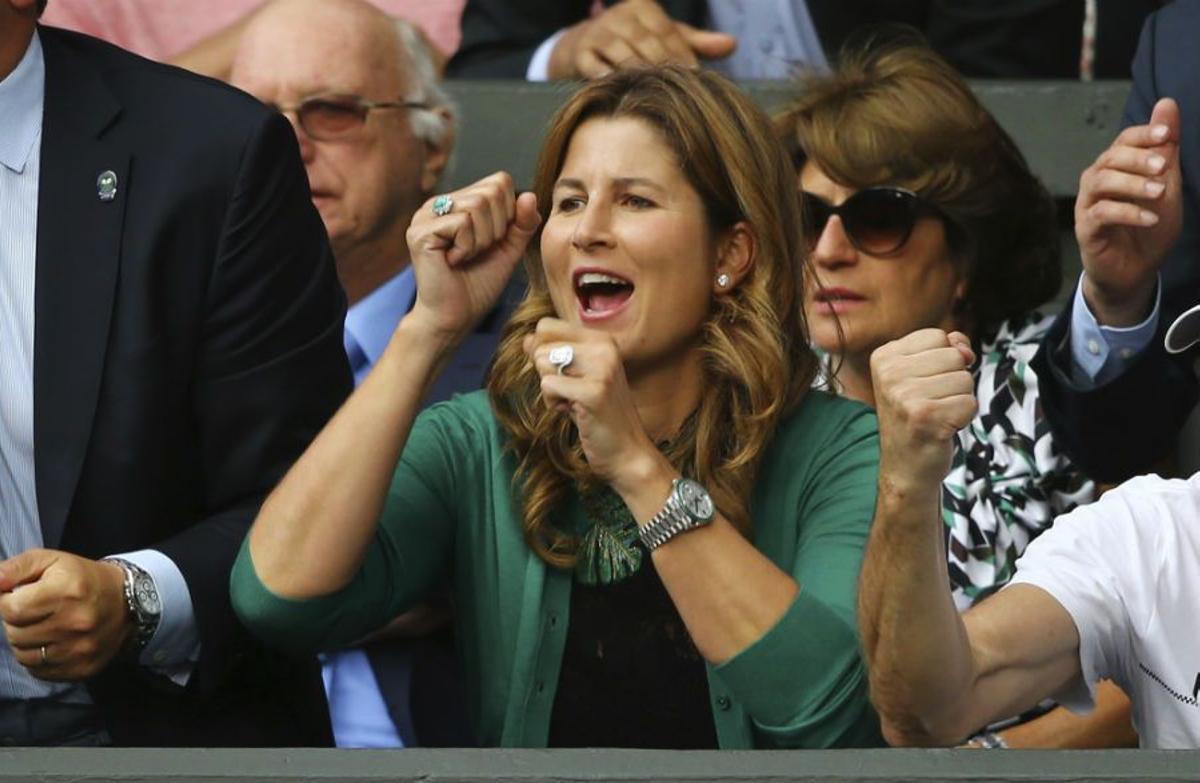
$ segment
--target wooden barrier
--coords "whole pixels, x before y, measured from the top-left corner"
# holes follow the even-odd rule
[[[836,751],[718,751],[694,752],[594,750],[439,750],[355,751],[313,750],[58,750],[0,751],[0,781],[144,783],[222,783],[226,781],[315,783],[392,781],[399,783],[584,783],[654,781],[669,783],[781,783],[788,780],[827,783],[881,783],[885,781],[980,781],[994,783],[1032,783],[1036,781],[1178,783],[1200,779],[1200,751],[1058,751],[904,750]]]

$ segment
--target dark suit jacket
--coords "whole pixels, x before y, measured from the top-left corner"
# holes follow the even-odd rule
[[[993,78],[1054,78],[1077,79],[1079,75],[1084,13],[1084,0],[928,0],[928,22],[926,30],[931,46],[965,76]],[[1100,79],[1129,79],[1129,64],[1134,55],[1138,31],[1148,15],[1163,5],[1162,0],[1102,0],[1098,3],[1093,68],[1094,77]]]
[[[230,87],[139,58],[83,35],[42,27],[46,82],[38,210],[34,378],[35,472],[44,544],[91,558],[142,548],[159,549],[179,566],[190,591],[202,649],[186,690],[119,660],[87,684],[114,741],[121,745],[311,745],[331,742],[316,662],[290,660],[257,646],[238,625],[227,598],[230,567],[263,498],[335,410],[351,386],[341,338],[345,306],[323,228],[310,197],[293,133],[285,120]],[[108,169],[119,178],[116,198],[106,203],[97,198],[97,175]]]
[[[555,32],[587,18],[593,0],[467,0],[462,17],[462,42],[447,67],[447,76],[463,78],[524,78],[533,55],[540,44]],[[924,18],[924,3],[911,0],[861,0],[851,3],[840,0],[807,0],[808,10],[827,55],[833,56],[857,27],[879,21],[900,21],[919,26]],[[658,0],[672,19],[703,28],[707,18],[707,0]],[[613,6],[618,0],[604,0],[604,6]]]
[[[1198,353],[1194,350],[1176,358],[1168,355],[1161,344],[1167,328],[1184,309],[1200,302],[1200,219],[1197,214],[1197,188],[1200,183],[1200,63],[1196,37],[1200,30],[1200,0],[1181,0],[1152,15],[1145,24],[1133,66],[1133,86],[1122,118],[1125,126],[1147,123],[1154,103],[1161,97],[1172,97],[1179,102],[1182,117],[1181,160],[1183,177],[1184,219],[1182,235],[1162,266],[1162,304],[1158,333],[1132,366],[1118,377],[1094,389],[1081,389],[1070,381],[1070,355],[1066,340],[1071,317],[1070,306],[1059,316],[1033,362],[1046,412],[1057,442],[1086,473],[1101,481],[1115,482],[1146,470],[1173,449],[1180,427],[1197,400],[1197,384],[1191,366]]]

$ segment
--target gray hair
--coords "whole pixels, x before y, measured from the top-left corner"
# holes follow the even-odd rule
[[[427,38],[417,27],[407,20],[393,19],[400,47],[402,76],[408,81],[408,99],[426,104],[428,109],[413,109],[409,115],[413,133],[419,139],[433,145],[441,145],[449,129],[449,121],[437,109],[444,109],[448,111],[452,120],[457,117],[457,109],[440,83],[436,64],[436,56]]]

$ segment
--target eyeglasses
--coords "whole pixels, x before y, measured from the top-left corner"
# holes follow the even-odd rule
[[[802,215],[810,243],[815,246],[829,219],[836,214],[841,220],[848,238],[856,249],[872,255],[888,255],[901,249],[910,237],[918,218],[926,213],[940,214],[936,208],[912,191],[892,186],[881,186],[859,190],[837,206],[810,192],[802,191]]]
[[[281,113],[296,112],[299,124],[306,134],[316,140],[328,141],[347,136],[360,129],[365,123],[368,113],[374,110],[396,108],[407,109],[411,108],[428,109],[428,104],[415,101],[369,101],[357,95],[324,94],[311,97],[291,106],[268,105]]]

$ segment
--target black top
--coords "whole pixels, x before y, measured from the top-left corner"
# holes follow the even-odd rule
[[[643,552],[642,567],[628,579],[610,584],[585,585],[576,579],[572,586],[568,629],[560,676],[549,728],[548,747],[600,747],[676,749],[716,749],[718,744],[711,710],[705,664],[648,556]]]

